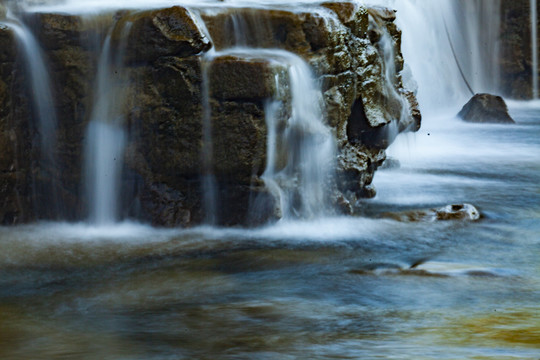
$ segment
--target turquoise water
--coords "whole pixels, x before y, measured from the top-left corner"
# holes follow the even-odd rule
[[[540,107],[528,104],[511,104],[517,125],[467,125],[450,116],[427,120],[419,134],[403,136],[389,151],[402,162],[400,169],[380,170],[375,179],[378,197],[363,201],[364,218],[327,218],[310,222],[289,222],[252,230],[207,228],[163,230],[132,223],[96,228],[81,224],[46,223],[0,229],[0,359],[540,359]],[[485,216],[479,222],[428,222],[404,223],[381,218],[383,212],[435,207],[464,202],[475,204]]]

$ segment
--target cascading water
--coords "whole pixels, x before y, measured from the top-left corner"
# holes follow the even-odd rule
[[[54,152],[56,144],[56,113],[53,100],[48,71],[45,65],[40,48],[30,30],[23,24],[12,18],[14,20],[8,24],[16,33],[21,45],[26,61],[32,87],[32,97],[37,113],[40,138],[40,145],[43,157],[50,161],[54,158]]]
[[[51,178],[51,183],[45,191],[40,192],[51,196],[48,200],[53,202],[48,205],[52,210],[51,216],[55,217],[59,215],[60,209],[55,172],[57,171],[57,159],[56,154],[57,148],[57,139],[56,135],[57,123],[57,119],[51,87],[51,83],[48,70],[45,64],[44,57],[41,49],[30,29],[8,10],[6,25],[13,29],[19,41],[20,48],[22,51],[30,81],[31,87],[31,96],[34,107],[34,111],[38,121],[37,127],[39,133],[40,155],[39,161],[42,169]]]
[[[322,112],[322,94],[320,89],[316,84],[311,71],[306,62],[294,54],[278,50],[270,51],[269,57],[287,66],[291,101],[291,117],[285,121],[285,128],[280,136],[276,136],[281,124],[276,107],[280,103],[272,102],[267,105],[267,113],[266,119],[269,132],[267,150],[267,165],[262,178],[271,190],[276,191],[281,208],[282,217],[286,219],[293,217],[311,218],[320,216],[329,212],[329,197],[335,169],[336,145],[331,131],[324,123]],[[286,159],[283,163],[283,155]]]
[[[103,46],[98,65],[97,84],[95,92],[95,100],[90,121],[88,127],[85,148],[85,158],[86,192],[89,205],[89,222],[98,225],[106,225],[118,221],[119,183],[123,162],[124,150],[126,139],[125,131],[123,126],[124,118],[123,106],[125,98],[125,75],[123,71],[123,63],[126,40],[131,25],[128,21],[120,32],[120,42],[117,49],[113,49],[112,42],[113,28],[107,36]]]
[[[43,223],[0,228],[0,359],[78,358],[89,359],[287,359],[291,358],[410,359],[459,359],[482,358],[537,360],[540,331],[538,236],[540,232],[540,121],[538,104],[529,104],[516,112],[516,125],[465,124],[443,111],[460,104],[468,94],[450,49],[442,20],[446,15],[451,40],[455,31],[444,0],[398,1],[394,4],[407,11],[397,15],[404,29],[406,58],[418,80],[422,106],[439,116],[428,116],[412,147],[388,149],[400,155],[401,168],[379,169],[374,179],[379,194],[372,200],[358,200],[366,216],[325,216],[326,190],[323,186],[333,176],[334,146],[320,108],[321,92],[306,61],[283,50],[240,47],[218,50],[240,71],[247,64],[263,73],[264,96],[237,100],[256,109],[245,117],[259,128],[257,143],[267,141],[264,181],[279,200],[284,217],[315,217],[315,221],[285,221],[253,229],[207,227],[164,229],[127,223],[97,228],[79,224]],[[202,141],[215,141],[214,150],[225,148],[211,132],[220,134],[222,122],[237,127],[209,104],[233,101],[212,93],[219,58],[202,59],[202,50],[182,58],[175,51],[148,62],[126,61],[127,73],[144,82],[129,85],[131,91],[140,91],[140,107],[129,113],[129,125],[141,127],[140,138],[156,136],[153,141],[129,139],[129,167],[149,164],[151,189],[159,194],[157,214],[167,217],[191,200],[188,193],[168,186],[183,174],[176,167],[189,167],[189,191],[199,186],[202,116],[199,96],[186,114],[176,111],[192,99],[171,105],[181,95],[206,93],[207,125]],[[88,177],[90,198],[107,194],[114,200],[120,160],[125,136],[122,126],[122,46],[109,37],[103,45],[91,123],[88,128],[88,172],[104,175]],[[391,92],[396,78],[391,41],[384,30],[350,45],[369,46],[369,54],[379,58],[365,66],[386,72],[376,79]],[[88,26],[77,32],[75,17],[52,17],[55,26],[41,34],[45,40],[73,40],[64,49],[70,67],[82,66],[73,55],[92,51],[77,42],[88,35]],[[486,215],[478,221],[425,219],[419,210],[456,202],[471,201]],[[157,17],[139,12],[129,35],[144,26],[148,36],[161,35],[152,25],[157,23],[168,32],[181,22],[161,11]],[[92,221],[103,224],[118,219],[117,206],[102,198]],[[471,78],[471,67],[458,40],[454,40],[459,62],[476,91],[480,82]],[[187,166],[181,158],[187,151],[169,156],[177,142],[192,140]],[[340,80],[317,68],[327,101],[329,80]],[[251,127],[224,139],[253,140]],[[208,173],[220,165],[209,146]],[[242,168],[249,180],[250,170],[258,176],[263,172],[259,164]],[[109,7],[129,0],[95,0]],[[243,84],[260,80],[255,70]],[[341,83],[349,89],[359,83],[355,80]],[[164,177],[158,170],[171,160]],[[311,36],[326,31],[315,25]],[[85,125],[86,117],[67,124]],[[202,60],[215,67],[200,70]],[[1,127],[0,146],[4,146],[5,130]],[[0,165],[10,164],[0,152]],[[238,17],[234,28],[245,28]],[[2,76],[10,63],[1,63]],[[435,131],[428,130],[434,121],[439,124]],[[12,36],[0,30],[3,41]],[[381,91],[382,97],[392,100],[391,94]],[[4,92],[0,85],[0,100],[4,105]],[[5,183],[0,170],[0,192]],[[288,24],[300,22],[294,14]],[[412,83],[405,70],[401,78]],[[380,66],[381,54],[389,64]],[[339,75],[350,80],[349,71]],[[130,6],[144,1],[130,0]],[[326,50],[333,56],[334,45]],[[73,4],[82,0],[64,0]]]
[[[204,56],[202,67],[202,93],[203,115],[203,136],[202,159],[202,174],[203,208],[206,224],[213,225],[217,222],[217,186],[213,168],[213,149],[212,126],[212,115],[210,99],[210,87],[209,72],[212,64],[212,60],[216,52],[212,49]]]
[[[437,112],[444,108],[453,111],[464,104],[472,95],[468,89],[467,81],[475,92],[499,92],[499,62],[500,0],[483,0],[463,1],[445,0],[437,1],[415,0],[398,1],[392,0],[375,0],[368,3],[388,6],[397,9],[397,23],[402,30],[403,38],[402,52],[415,80],[419,84],[418,97],[423,113]]]
[[[274,196],[279,207],[278,212],[282,219],[318,217],[329,212],[330,193],[335,174],[336,143],[329,127],[324,123],[322,93],[320,87],[316,82],[310,66],[299,56],[281,49],[261,48],[271,32],[271,25],[257,16],[257,11],[244,10],[243,12],[231,11],[228,22],[231,33],[231,47],[212,54],[212,56],[231,55],[245,60],[260,59],[269,62],[269,66],[285,68],[287,73],[285,84],[277,74],[276,79],[274,99],[268,99],[265,108],[265,116],[267,127],[266,167],[262,177],[268,189]],[[288,104],[283,104],[282,95],[283,89],[288,89]]]
[[[269,133],[267,143],[267,162],[266,169],[262,177],[278,200],[281,214],[283,218],[299,217],[308,218],[320,215],[328,211],[329,194],[328,185],[332,180],[335,163],[336,145],[330,130],[323,122],[322,107],[322,94],[313,77],[311,70],[306,62],[296,55],[280,49],[261,49],[242,47],[236,47],[217,52],[212,51],[205,58],[203,69],[203,101],[204,109],[203,132],[204,145],[203,154],[203,178],[204,198],[207,223],[216,223],[217,186],[212,171],[212,155],[211,116],[208,72],[211,66],[213,58],[227,55],[247,60],[254,59],[261,59],[287,68],[288,84],[277,84],[276,89],[286,86],[290,91],[291,118],[285,120],[276,115],[285,113],[277,109],[284,105],[277,100],[266,107],[266,118]],[[284,128],[277,137],[277,128]]]
[[[532,95],[533,99],[537,99],[539,95],[539,79],[538,70],[539,66],[538,59],[538,23],[537,4],[537,0],[530,0],[531,24],[531,45],[532,67]]]

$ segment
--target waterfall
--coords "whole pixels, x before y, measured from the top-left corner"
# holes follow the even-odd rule
[[[538,68],[539,67],[538,60],[538,27],[537,4],[537,0],[530,0],[531,20],[531,41],[532,63],[532,98],[537,99],[539,95],[539,88],[538,81],[539,83]]]
[[[98,65],[97,84],[95,91],[95,99],[87,131],[85,149],[85,166],[86,194],[89,205],[89,222],[99,225],[104,225],[116,222],[119,216],[118,204],[119,200],[119,182],[121,174],[126,137],[123,125],[124,119],[123,111],[125,83],[125,75],[123,69],[123,61],[127,36],[130,29],[129,21],[121,31],[121,39],[117,49],[112,49],[112,36],[114,28],[109,33],[104,43]]]
[[[45,191],[41,191],[42,195],[48,196],[49,201],[53,201],[47,205],[53,216],[58,216],[60,209],[57,186],[57,175],[55,175],[58,167],[56,154],[57,148],[57,138],[56,134],[57,124],[57,116],[53,98],[49,73],[45,63],[41,48],[30,30],[24,23],[20,21],[9,11],[8,12],[6,25],[10,27],[16,34],[20,48],[23,53],[27,72],[29,76],[31,88],[31,101],[33,102],[34,112],[38,120],[37,126],[39,135],[40,153],[39,162],[43,171],[49,174],[51,183]],[[34,200],[38,196],[34,193]]]
[[[260,169],[264,157],[255,165],[246,160],[242,165],[241,191],[262,192],[260,178],[275,197],[283,218],[313,218],[329,213],[332,193],[337,187],[334,183],[337,147],[332,131],[325,121],[322,91],[305,59],[284,50],[264,47],[283,47],[301,54],[315,66],[325,86],[331,85],[324,71],[332,71],[331,76],[347,76],[343,69],[354,69],[355,63],[344,59],[341,70],[331,68],[341,60],[336,58],[323,65],[325,52],[332,53],[337,43],[346,51],[355,48],[378,46],[377,56],[384,55],[383,99],[390,109],[403,109],[402,119],[410,117],[408,103],[404,98],[396,72],[395,39],[384,29],[380,31],[380,41],[375,46],[371,36],[352,42],[331,39],[332,46],[317,44],[317,34],[308,39],[286,38],[296,34],[284,25],[260,17],[261,8],[270,17],[280,16],[280,12],[308,17],[314,7],[303,1],[274,5],[269,0],[249,1],[232,0],[225,5],[218,1],[207,2],[196,7],[196,21],[210,19],[217,13],[231,17],[224,20],[227,30],[215,38],[214,49],[200,48],[188,55],[201,61],[202,69],[189,74],[178,68],[173,69],[175,74],[186,75],[185,83],[191,93],[199,95],[193,113],[199,115],[199,99],[202,104],[202,118],[197,118],[194,132],[196,160],[189,164],[189,174],[180,174],[181,179],[202,187],[202,197],[193,196],[193,192],[176,189],[174,170],[167,170],[167,176],[149,176],[139,168],[133,169],[140,178],[141,199],[151,184],[179,192],[168,197],[160,193],[169,208],[180,208],[198,221],[201,202],[207,224],[221,223],[218,218],[219,196],[225,193],[228,180],[216,160],[231,153],[221,150],[222,143],[213,138],[212,115],[217,119],[217,110],[212,104],[222,105],[229,99],[212,96],[211,71],[214,59],[222,55],[267,62],[283,69],[286,76],[276,78],[276,87],[289,94],[285,98],[281,95],[234,98],[257,109],[250,120],[261,120],[263,105],[267,124],[266,169]],[[415,90],[413,78],[419,83],[418,95],[423,112],[453,111],[470,97],[464,78],[468,80],[476,92],[496,92],[499,86],[497,62],[500,0],[371,0],[378,5],[386,5],[397,9],[397,25],[402,29],[404,58],[409,66],[400,75],[407,89]],[[119,199],[126,134],[124,128],[124,103],[127,73],[123,63],[129,24],[122,30],[118,24],[109,33],[102,46],[94,90],[94,102],[85,138],[85,186],[89,221],[98,224],[114,223],[120,219]],[[179,57],[195,32],[175,36],[181,21],[163,10],[161,16],[142,21],[141,34],[148,35],[146,27],[158,25],[156,47],[173,40],[179,43],[177,48],[156,52],[156,58]],[[306,33],[308,27],[327,26],[329,32],[334,31],[331,20],[347,14],[320,7],[316,15],[322,17],[319,23],[306,21],[299,34]],[[327,89],[326,98],[335,95],[336,103],[345,104],[358,98],[359,94],[347,93],[354,85],[348,84],[346,90]],[[170,111],[172,123],[183,121],[184,115],[168,99],[153,102],[151,106],[162,107]],[[392,140],[402,128],[397,126],[400,113],[396,110],[389,125],[384,128]],[[129,8],[141,4],[146,8],[158,6],[156,1],[151,5],[117,0],[108,2],[108,7]],[[133,144],[134,156],[139,156],[134,167],[139,167],[148,156],[146,147]],[[342,31],[335,38],[343,39],[354,32],[345,18]],[[150,98],[163,89],[153,88],[151,83],[143,85]],[[344,106],[337,113],[346,122],[348,108]],[[212,31],[219,32],[223,24],[214,19]],[[163,0],[160,5],[177,5],[183,1]],[[140,12],[141,18],[135,17],[136,27],[150,12]],[[178,126],[176,136],[187,128]],[[69,5],[79,9],[75,1],[68,1]],[[245,159],[254,153],[250,147]],[[86,5],[81,5],[81,12],[88,10]],[[376,166],[368,165],[368,173]],[[202,142],[201,156],[197,151]],[[129,64],[130,70],[139,64]],[[392,20],[384,18],[388,26]],[[199,169],[195,162],[201,160]]]
[[[203,202],[204,220],[206,224],[213,225],[217,222],[217,186],[213,168],[213,149],[212,126],[212,117],[210,97],[210,88],[209,71],[212,64],[213,57],[215,56],[215,52],[212,48],[203,58],[202,71],[202,94],[203,116],[203,136],[202,159],[202,180]]]
[[[276,92],[285,87],[290,91],[290,112],[283,109],[287,105],[280,101],[277,93],[276,99],[267,101],[265,108],[265,117],[267,124],[267,165],[262,177],[270,192],[276,197],[283,218],[290,218],[294,217],[309,218],[325,214],[329,209],[329,184],[333,179],[335,165],[336,147],[335,141],[329,127],[324,124],[322,94],[307,63],[297,55],[280,49],[262,49],[243,47],[234,47],[219,52],[213,51],[205,57],[203,68],[203,104],[204,108],[203,131],[203,182],[205,213],[205,221],[210,224],[217,222],[217,186],[212,170],[212,128],[208,71],[211,67],[212,59],[221,56],[232,56],[245,60],[264,59],[275,66],[287,68],[288,84],[276,84]],[[284,120],[280,114],[290,113],[290,117]]]
[[[210,83],[209,73],[213,60],[221,56],[232,56],[244,60],[260,60],[267,61],[269,65],[286,69],[288,83],[281,83],[277,74],[274,99],[267,99],[265,106],[265,117],[267,128],[266,168],[261,178],[278,203],[280,216],[285,219],[294,218],[313,218],[329,212],[330,192],[334,178],[337,147],[334,137],[323,116],[322,92],[309,65],[299,56],[285,50],[274,48],[262,48],[263,40],[271,30],[271,26],[257,16],[257,12],[244,9],[244,13],[232,11],[229,15],[226,31],[229,35],[225,49],[211,49],[203,58],[203,150],[203,185],[206,222],[212,224],[217,222],[217,184],[212,170],[213,164],[212,127]],[[286,105],[280,98],[284,89],[288,89],[290,98]],[[284,119],[283,114],[291,115]],[[204,30],[210,39],[208,30]]]
[[[314,79],[312,72],[306,62],[297,55],[281,50],[260,50],[256,52],[287,67],[291,105],[291,114],[289,119],[281,119],[279,108],[282,104],[276,100],[266,104],[266,119],[268,131],[267,150],[267,165],[262,177],[270,190],[277,197],[283,219],[287,219],[292,217],[311,218],[323,215],[329,212],[329,195],[334,174],[336,153],[336,144],[330,128],[325,124],[322,109],[322,94]],[[285,85],[277,84],[276,89]]]
[[[498,64],[499,56],[500,0],[442,0],[438,1],[424,0],[372,0],[367,3],[388,6],[397,10],[397,24],[402,30],[402,51],[413,77],[418,84],[418,98],[423,112],[427,114],[445,109],[454,111],[468,100],[471,95],[463,78],[460,73],[460,67],[475,92],[499,92],[500,72]],[[456,53],[457,61],[454,60],[452,46]],[[410,77],[405,76],[405,82]]]

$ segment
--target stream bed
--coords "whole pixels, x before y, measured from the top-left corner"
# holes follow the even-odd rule
[[[540,359],[540,107],[533,103],[511,103],[511,113],[518,123],[514,125],[464,124],[452,116],[428,119],[418,134],[400,137],[388,152],[402,164],[398,169],[379,170],[375,178],[378,197],[361,202],[366,216],[357,218],[331,217],[302,222],[285,222],[255,229],[201,227],[190,229],[159,229],[128,222],[96,228],[85,224],[45,223],[0,228],[0,359]],[[480,221],[400,222],[380,217],[382,213],[444,206],[457,203],[472,203],[484,214]]]

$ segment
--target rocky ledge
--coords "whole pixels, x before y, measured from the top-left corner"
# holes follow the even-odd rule
[[[277,94],[276,78],[286,80],[285,70],[268,61],[224,55],[213,59],[211,67],[205,72],[209,51],[226,49],[241,40],[243,45],[285,50],[300,56],[311,66],[322,89],[325,118],[335,137],[338,149],[335,185],[330,185],[335,210],[353,214],[357,198],[375,195],[371,185],[374,172],[385,159],[384,151],[399,132],[419,129],[421,117],[414,94],[403,86],[401,75],[404,63],[400,48],[401,34],[394,22],[395,12],[382,8],[366,8],[347,2],[329,2],[307,8],[260,9],[242,8],[187,9],[179,6],[148,11],[119,11],[90,18],[67,14],[35,13],[21,15],[36,35],[44,53],[51,77],[58,116],[56,160],[55,166],[40,161],[39,138],[26,74],[13,30],[0,25],[0,197],[5,202],[0,208],[0,222],[4,224],[30,221],[40,218],[84,219],[89,199],[85,199],[82,162],[85,134],[96,92],[95,80],[103,41],[109,33],[113,46],[121,46],[125,54],[121,73],[127,85],[122,110],[127,137],[123,174],[120,182],[123,216],[162,226],[188,226],[203,222],[202,155],[205,146],[204,129],[205,106],[210,107],[213,169],[217,190],[219,222],[225,225],[259,223],[280,215],[275,201],[261,178],[266,165],[267,130],[265,119],[265,104],[270,94]],[[238,39],[237,19],[242,19],[244,39]],[[289,96],[285,86],[281,96],[285,104]],[[210,88],[204,90],[205,75]],[[385,64],[385,59],[392,58],[393,64]]]

